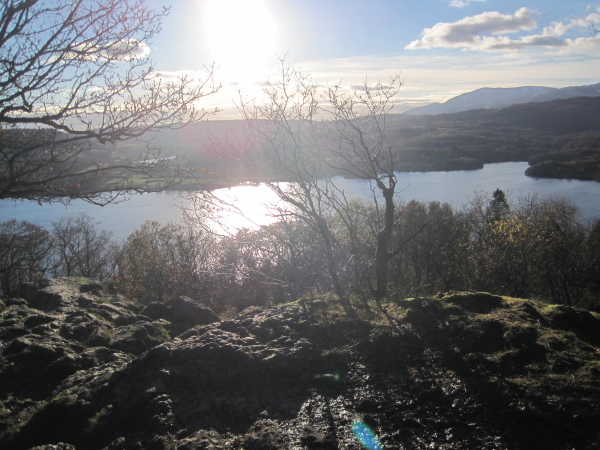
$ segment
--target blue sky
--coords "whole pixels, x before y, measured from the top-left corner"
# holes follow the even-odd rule
[[[461,93],[484,87],[509,87],[529,85],[560,87],[600,83],[600,35],[591,35],[589,29],[590,20],[600,25],[600,4],[568,0],[195,0],[173,0],[170,14],[163,22],[163,31],[151,44],[151,57],[159,71],[170,74],[195,72],[214,62],[218,67],[215,78],[224,85],[223,92],[207,101],[231,111],[234,82],[251,90],[273,72],[279,54],[322,83],[359,84],[367,76],[369,80],[384,79],[400,71],[404,84],[396,103],[396,112],[435,101],[444,101]],[[152,0],[149,5],[159,7],[164,3]]]

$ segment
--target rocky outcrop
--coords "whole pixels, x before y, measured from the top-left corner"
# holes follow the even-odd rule
[[[2,353],[2,365],[0,369],[0,396],[22,393],[36,400],[44,399],[67,377],[78,371],[110,363],[124,363],[152,348],[171,339],[171,323],[161,318],[152,319],[139,313],[143,306],[118,294],[111,285],[81,278],[44,279],[39,283],[22,286],[14,298],[5,298],[0,309],[0,349]],[[209,323],[214,320],[214,314],[204,322]]]
[[[0,360],[0,447],[19,449],[275,449],[357,449],[370,438],[371,448],[542,448],[546,449],[591,448],[600,444],[600,433],[596,426],[600,417],[600,358],[595,337],[600,335],[600,319],[594,313],[483,294],[460,293],[434,298],[405,300],[387,304],[387,319],[372,311],[359,311],[357,319],[346,318],[335,303],[319,302],[290,304],[267,310],[251,307],[229,320],[221,320],[190,298],[182,298],[171,304],[141,306],[112,292],[109,286],[85,280],[62,280],[23,290],[21,299],[4,299],[5,308],[0,314],[2,353]],[[173,330],[186,330],[174,337]]]
[[[171,330],[173,335],[178,335],[191,328],[216,322],[220,320],[218,316],[210,309],[199,304],[189,297],[181,296],[172,301],[168,304],[155,302],[150,304],[144,308],[143,314],[153,319],[163,319],[168,320],[171,324]]]

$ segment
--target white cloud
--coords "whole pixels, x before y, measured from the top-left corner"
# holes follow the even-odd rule
[[[600,48],[600,35],[596,35],[592,37],[582,37],[574,39],[567,39],[567,44],[568,42],[570,48],[574,48],[583,50],[590,49],[596,49]]]
[[[600,22],[600,7],[596,7],[596,11],[582,18],[571,19],[567,22],[554,22],[543,28],[542,33],[523,36],[516,39],[512,39],[506,36],[488,36],[531,30],[537,26],[531,16],[531,12],[526,8],[522,8],[516,11],[514,15],[503,15],[497,12],[489,12],[465,18],[453,23],[439,23],[423,31],[421,39],[412,42],[404,48],[408,50],[442,48],[458,48],[482,51],[516,51],[529,48],[539,48],[581,51],[598,48],[600,35],[589,37],[590,24]],[[573,29],[586,32],[588,36],[572,39],[565,36]]]
[[[486,1],[484,0],[464,0],[466,1],[458,0],[451,0],[449,4],[449,6],[454,7],[464,7],[468,5],[470,3],[474,1],[481,2]]]
[[[151,51],[149,46],[145,43],[132,39],[120,41],[112,45],[106,52],[109,56],[118,58],[122,60],[136,60],[148,58]]]
[[[180,70],[178,71],[156,71],[151,74],[150,78],[153,82],[162,84],[163,88],[168,88],[169,86],[182,84],[191,87],[196,87],[204,85],[209,79],[209,72],[204,72],[192,70]]]
[[[104,46],[99,46],[94,42],[90,42],[73,45],[67,53],[53,56],[49,59],[50,63],[60,59],[70,60],[73,59],[92,62],[101,59],[109,59],[117,61],[130,61],[144,59],[148,58],[151,52],[150,48],[146,43],[138,41],[134,39],[129,39],[108,44]]]
[[[556,36],[544,35],[530,35],[514,40],[507,37],[488,37],[481,39],[478,49],[483,50],[517,50],[529,47],[547,47],[551,48],[562,47],[566,47],[569,45],[567,41]]]
[[[175,81],[179,80],[183,77],[188,77],[194,72],[190,71],[157,71],[152,74],[157,78],[166,81]]]
[[[543,28],[543,35],[562,36],[566,34],[571,27],[571,24],[566,24],[559,22],[553,22],[551,25]]]
[[[375,92],[381,89],[383,90],[393,88],[389,84],[381,83],[382,84],[377,83],[373,83],[369,84],[362,83],[362,84],[357,83],[355,84],[349,84],[346,88],[346,86],[343,87],[351,91],[364,91],[366,92],[368,88],[370,91]]]
[[[574,28],[584,30],[589,30],[591,23],[596,23],[600,21],[600,14],[596,12],[588,15],[584,18],[571,19],[568,23],[557,22],[553,22],[550,26],[544,27],[543,32],[544,35],[550,35],[561,36],[565,35],[568,31]],[[600,7],[597,7],[598,11],[600,12]]]
[[[404,48],[408,49],[455,48],[479,47],[481,41],[480,34],[498,34],[532,29],[536,27],[536,23],[531,17],[531,12],[526,8],[521,8],[512,15],[504,15],[497,12],[488,12],[465,18],[453,23],[447,23],[441,22],[423,31],[421,39],[412,42]]]

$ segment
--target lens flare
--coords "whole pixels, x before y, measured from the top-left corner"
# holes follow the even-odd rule
[[[363,447],[368,450],[382,450],[384,449],[377,436],[375,432],[367,425],[363,422],[358,420],[353,422],[352,427],[353,432],[356,437]]]

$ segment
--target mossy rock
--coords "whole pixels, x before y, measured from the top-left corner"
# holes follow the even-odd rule
[[[490,318],[476,318],[466,324],[458,336],[458,341],[461,347],[470,351],[478,351],[484,353],[491,353],[503,349],[505,345],[504,338],[505,327],[504,323],[498,320]]]
[[[508,307],[506,303],[501,297],[485,293],[457,293],[447,295],[442,298],[442,301],[446,303],[451,303],[462,308],[467,311],[476,313],[485,314],[489,313],[495,309]]]
[[[13,442],[14,448],[29,448],[33,446],[51,443],[66,442],[71,443],[75,440],[77,435],[86,427],[88,412],[83,404],[77,402],[75,398],[68,396],[59,396],[42,405],[31,417],[28,421],[20,426]]]
[[[118,328],[114,334],[113,338],[108,346],[115,349],[128,353],[138,355],[154,347],[170,340],[171,337],[167,329],[171,324],[163,319],[151,322],[142,322]]]
[[[544,309],[544,316],[553,327],[568,331],[572,331],[580,338],[596,346],[600,346],[600,320],[594,315],[591,312],[562,305],[550,306]]]

